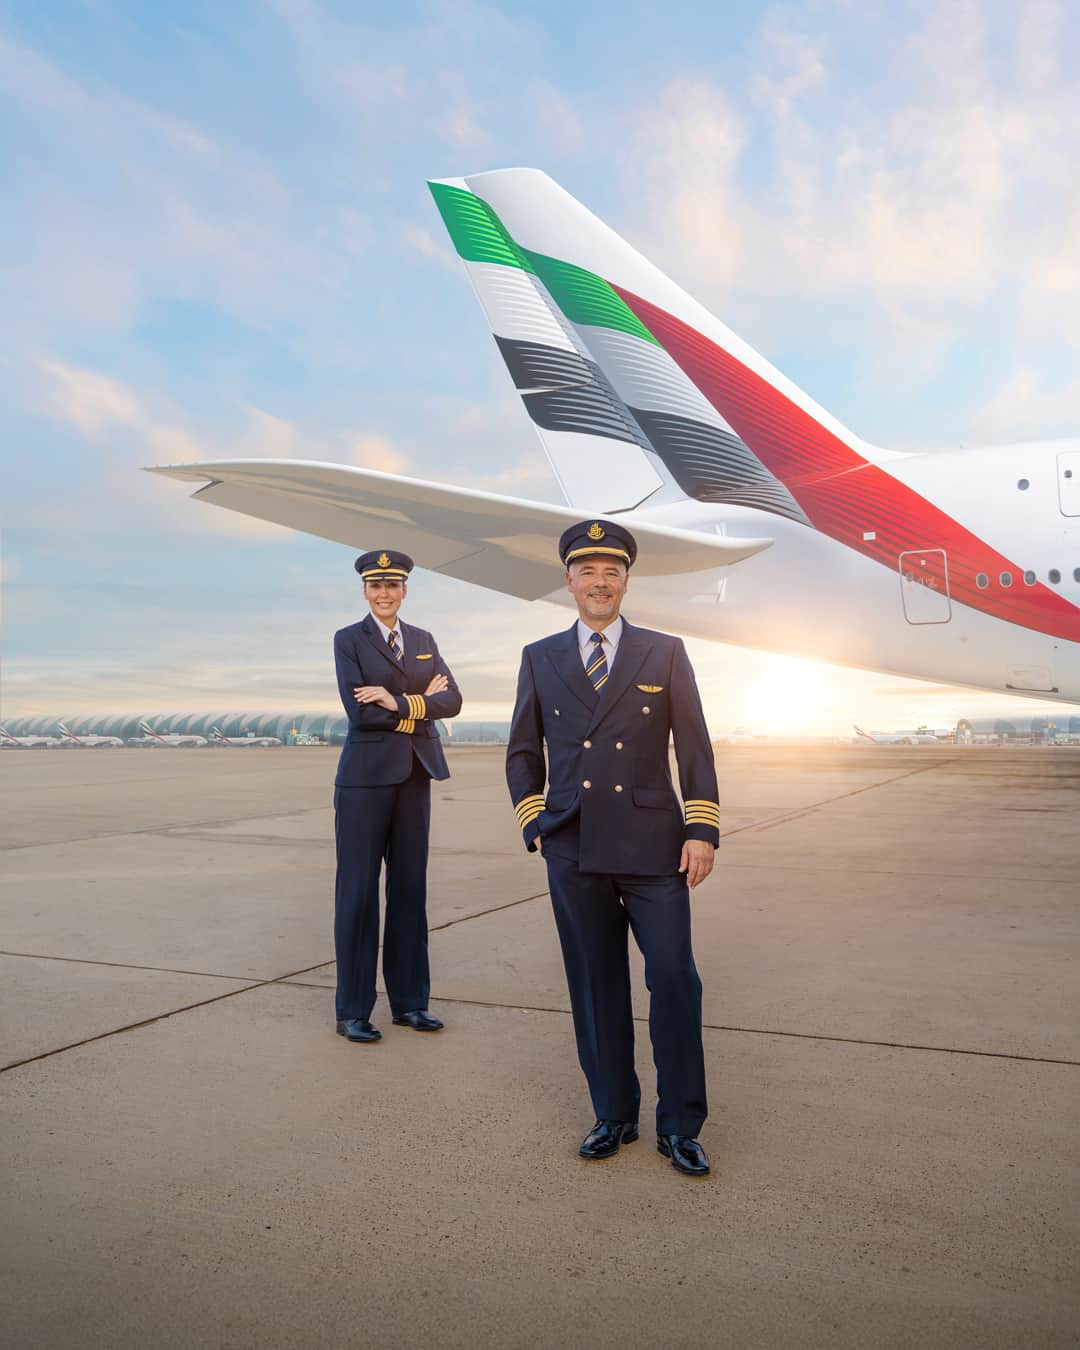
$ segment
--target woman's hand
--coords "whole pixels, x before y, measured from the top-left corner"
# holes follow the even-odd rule
[[[354,688],[354,695],[357,701],[362,704],[375,704],[393,712],[398,711],[397,699],[384,687],[380,686],[363,686]]]

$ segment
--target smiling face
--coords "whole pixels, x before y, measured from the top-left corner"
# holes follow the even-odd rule
[[[396,578],[374,578],[364,582],[364,593],[374,616],[388,628],[394,629],[399,609],[407,593],[407,582]]]
[[[596,554],[574,559],[567,570],[567,587],[577,603],[580,619],[595,631],[604,628],[618,617],[622,600],[628,588],[628,569],[625,563],[608,555]]]

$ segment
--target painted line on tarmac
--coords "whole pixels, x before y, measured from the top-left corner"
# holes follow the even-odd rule
[[[0,844],[0,851],[11,852],[37,848],[60,848],[72,844],[119,838],[153,835],[183,840],[183,836],[177,831],[207,829],[238,824],[247,821],[281,819],[306,814],[315,808],[304,808],[276,811],[268,810],[253,814],[237,817],[214,817],[186,822],[160,823],[148,826],[122,830],[109,830],[77,836],[20,843],[10,843]],[[223,842],[236,843],[227,836],[216,834]]]
[[[1080,1067],[1080,1061],[1071,1059],[955,1047],[841,1036],[824,1033],[801,1032],[764,1028],[712,1024],[705,1022],[702,1029],[739,1034],[757,1035],[789,1039],[799,1039],[874,1047],[930,1052],[975,1057],[986,1057],[1020,1062]],[[496,1010],[516,1010],[555,1014],[568,1017],[572,1015],[570,1010],[556,1007],[515,1003],[509,1004],[490,1001],[445,996],[432,999],[436,1004],[456,1004],[490,1008]],[[326,987],[292,980],[294,987],[325,989]],[[648,1025],[648,1017],[634,1017],[635,1022]]]
[[[253,990],[267,987],[322,968],[328,962],[320,962],[272,979],[251,981],[240,988],[201,1000],[122,1026],[1,1066],[0,1075],[10,1071],[66,1052],[71,1050],[166,1020],[183,1013],[237,997]]]
[[[871,784],[866,785],[778,815],[766,816],[758,820],[720,832],[721,838],[752,830],[764,830],[799,818],[825,806],[879,789],[910,777],[946,767],[959,761],[956,757],[931,764],[926,764]]]
[[[246,981],[242,987],[91,1036],[0,1066],[0,1074],[43,1060],[76,1048],[147,1026],[160,1021],[268,986],[290,982],[300,987],[325,989],[329,986],[299,983],[296,978],[333,964],[332,958],[271,978],[253,980],[248,976],[233,976],[216,973],[185,971],[167,968],[100,961],[81,961],[76,958],[38,956],[34,954],[3,951],[0,955],[60,961],[75,964],[101,965],[115,968],[140,970]],[[459,917],[431,927],[429,931],[439,931],[482,916],[545,897],[549,893],[545,891],[508,902],[477,914]]]
[[[151,965],[86,958],[75,958],[31,952],[0,950],[0,957],[7,957],[42,960],[84,965],[96,966],[198,977],[223,979],[244,983],[257,979],[261,982],[271,982],[278,977],[257,977],[247,974],[243,975],[176,968]]]

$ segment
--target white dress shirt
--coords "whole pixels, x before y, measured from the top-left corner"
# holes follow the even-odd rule
[[[613,667],[623,627],[623,621],[620,615],[614,621],[601,631],[602,640],[601,644],[607,663],[609,674]],[[597,646],[592,641],[594,631],[579,619],[577,623],[577,638],[583,664],[587,670]]]
[[[387,628],[378,617],[372,611],[372,616],[377,624],[387,642],[389,651],[389,639],[391,632],[396,632],[399,646],[404,657],[404,640],[400,625],[394,629]]]

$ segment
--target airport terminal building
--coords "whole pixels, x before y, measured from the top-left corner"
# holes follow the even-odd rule
[[[144,740],[140,725],[146,721],[158,735],[196,735],[209,739],[212,730],[217,727],[225,737],[236,739],[274,737],[285,745],[344,744],[349,723],[343,713],[313,712],[260,712],[231,710],[207,713],[173,712],[131,712],[62,716],[43,714],[13,717],[4,720],[3,727],[14,737],[62,737],[61,724],[77,737],[107,736],[129,741]],[[436,724],[443,738],[461,743],[505,743],[508,727],[506,723],[440,723]]]

